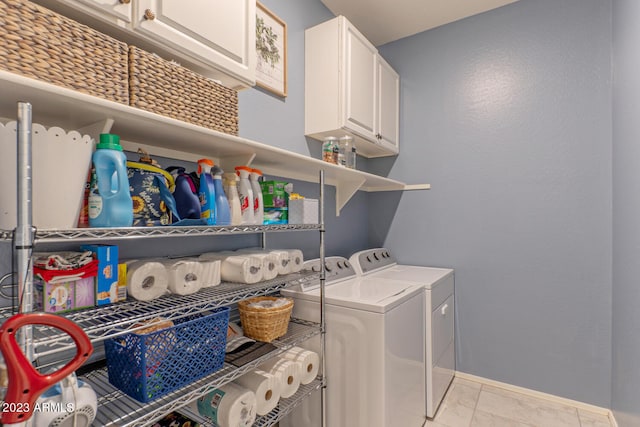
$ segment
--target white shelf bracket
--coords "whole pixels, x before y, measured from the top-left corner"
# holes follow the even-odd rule
[[[106,118],[108,119],[101,120],[78,129],[78,132],[82,135],[86,134],[91,136],[96,142],[99,142],[99,135],[102,133],[110,133],[111,130],[114,123],[114,119]]]
[[[234,168],[237,166],[250,166],[257,154],[254,153],[249,153],[245,155],[234,156],[230,156],[224,157],[219,159],[220,167],[226,172],[234,172]]]
[[[366,180],[363,178],[357,180],[341,181],[336,183],[336,216],[339,216],[341,210],[352,197],[362,186]]]

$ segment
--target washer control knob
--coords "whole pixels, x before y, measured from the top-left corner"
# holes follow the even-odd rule
[[[344,268],[348,269],[351,268],[351,267],[348,261],[345,261],[344,264]]]
[[[329,263],[327,262],[325,262],[325,270],[328,271],[332,271],[332,268],[331,268]]]
[[[320,266],[318,265],[313,265],[311,269],[314,272],[319,272],[320,270]]]
[[[376,259],[374,260],[379,260],[379,258],[376,252],[375,254],[374,252],[373,257]]]
[[[370,256],[367,256],[366,258],[369,263],[371,263],[372,262]]]

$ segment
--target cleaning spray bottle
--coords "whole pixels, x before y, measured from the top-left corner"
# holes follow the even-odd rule
[[[251,169],[249,179],[252,187],[254,199],[253,205],[254,211],[254,218],[255,224],[262,225],[264,220],[264,208],[262,191],[260,182],[259,182],[262,177],[262,173],[259,169]]]
[[[251,168],[244,166],[238,166],[234,168],[240,179],[239,184],[238,191],[240,199],[242,218],[242,224],[255,224],[253,204],[254,197],[253,196],[253,191],[249,179],[249,175],[251,171]]]
[[[242,220],[240,200],[237,188],[237,182],[238,178],[235,173],[223,173],[224,180],[225,192],[227,196],[230,209],[231,225],[238,225],[242,224]]]
[[[217,218],[217,225],[231,225],[231,216],[229,203],[223,188],[222,179],[223,170],[219,166],[214,166],[211,172],[213,176],[213,180],[215,191],[215,199]]]
[[[201,208],[201,219],[205,219],[208,225],[216,225],[216,199],[215,188],[211,171],[214,164],[210,159],[200,159],[197,161],[198,167],[198,173],[200,177],[199,193],[199,197]]]

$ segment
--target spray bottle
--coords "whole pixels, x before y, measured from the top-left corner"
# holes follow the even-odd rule
[[[197,161],[198,167],[198,173],[200,177],[199,194],[198,193],[201,209],[200,219],[205,219],[208,225],[216,225],[216,206],[215,202],[216,198],[214,182],[211,174],[211,170],[215,163],[209,159],[201,159]]]
[[[231,216],[229,203],[223,188],[222,179],[223,170],[219,166],[214,166],[211,173],[213,176],[213,181],[215,189],[215,200],[217,216],[217,225],[231,225]]]
[[[227,196],[230,209],[231,225],[238,225],[242,224],[241,206],[238,192],[237,187],[237,182],[238,176],[234,173],[224,173],[224,180],[225,192]]]
[[[254,199],[253,192],[249,179],[249,175],[252,169],[246,166],[237,166],[235,168],[236,172],[240,178],[238,190],[240,200],[242,219],[242,224],[254,224],[255,222],[253,204]]]
[[[262,191],[260,181],[262,177],[262,172],[258,169],[251,169],[249,179],[252,187],[254,199],[253,205],[254,211],[254,218],[255,224],[262,225],[264,218],[264,208]]]

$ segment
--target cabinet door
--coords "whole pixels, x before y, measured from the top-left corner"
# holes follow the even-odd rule
[[[255,84],[255,0],[189,0],[187,6],[183,0],[137,0],[134,24],[134,30],[154,42],[164,44],[198,61],[227,73],[250,85]]]
[[[392,151],[397,153],[399,148],[399,76],[384,59],[378,56],[378,86],[377,91],[378,97],[377,101],[378,111],[378,129],[377,136],[378,141],[384,145]]]
[[[345,126],[362,137],[370,140],[374,137],[376,126],[375,93],[376,79],[376,60],[377,50],[353,26],[347,25],[345,29],[344,86],[344,108]]]

